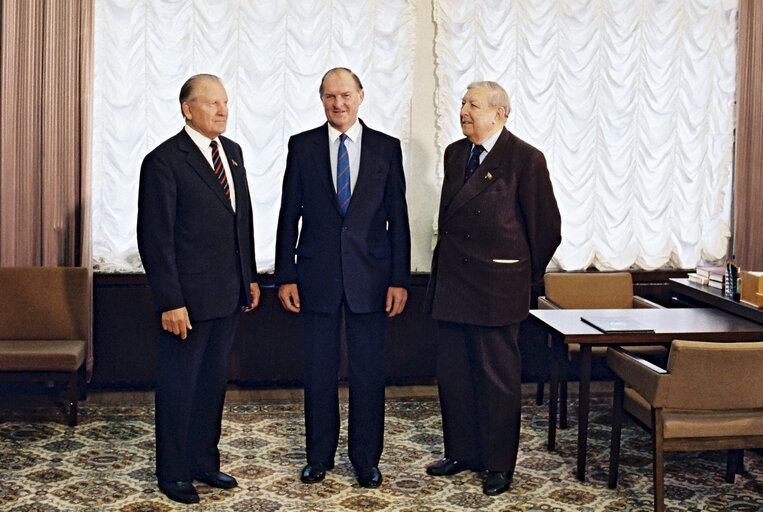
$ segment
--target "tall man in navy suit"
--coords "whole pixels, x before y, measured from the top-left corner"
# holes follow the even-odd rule
[[[220,437],[228,358],[240,310],[249,311],[258,305],[260,295],[255,260],[251,203],[240,145],[220,135],[226,130],[228,113],[226,92],[219,78],[212,75],[194,75],[182,86],[179,97],[186,127],[145,156],[141,169],[137,233],[140,254],[161,320],[162,330],[159,341],[157,385],[155,399],[156,445],[156,468],[159,487],[170,499],[184,503],[199,502],[193,479],[214,487],[231,488],[238,484],[234,478],[220,471],[220,456],[217,446]]]
[[[460,120],[464,138],[447,146],[444,157],[444,175],[439,212],[438,241],[434,253],[426,302],[438,326],[437,378],[442,412],[445,458],[427,467],[428,475],[449,476],[464,470],[489,470],[482,489],[486,495],[497,495],[509,489],[516,463],[519,439],[521,395],[521,361],[517,341],[520,323],[529,313],[531,282],[541,278],[561,238],[561,221],[544,155],[539,151],[504,128],[510,109],[509,99],[504,89],[495,82],[477,82],[470,84],[461,102]]]
[[[384,421],[384,351],[386,319],[402,312],[406,302],[410,273],[410,239],[400,141],[368,127],[356,117],[364,95],[360,79],[347,68],[334,68],[324,75],[319,90],[328,124],[290,137],[277,235],[275,279],[283,307],[301,316],[305,362],[305,399],[307,462],[300,479],[307,484],[322,481],[327,470],[333,468],[339,433],[338,385],[337,380],[342,322],[345,328],[349,363],[349,455],[361,487],[378,487],[382,479],[378,466],[382,450]]]

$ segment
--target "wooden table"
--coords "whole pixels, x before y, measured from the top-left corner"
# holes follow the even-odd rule
[[[722,310],[758,323],[763,323],[763,309],[726,297],[721,290],[709,286],[691,282],[688,278],[669,278],[669,289],[674,292],[685,302],[693,306],[698,305],[701,307],[714,307]]]
[[[578,417],[577,462],[577,479],[585,480],[588,421],[590,400],[591,346],[611,346],[670,343],[674,339],[735,342],[763,340],[763,325],[716,309],[708,308],[677,308],[673,309],[606,309],[602,310],[586,309],[530,310],[530,316],[552,337],[552,361],[549,406],[548,450],[553,451],[555,447],[560,365],[567,363],[566,343],[580,343],[580,383]],[[581,316],[592,317],[627,317],[655,331],[651,332],[605,334],[580,320]]]

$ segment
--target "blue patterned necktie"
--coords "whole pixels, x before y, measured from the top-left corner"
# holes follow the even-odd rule
[[[350,198],[351,194],[350,183],[350,165],[348,152],[344,142],[348,136],[344,133],[340,135],[340,141],[338,150],[337,167],[337,198],[343,217],[346,213]]]
[[[213,170],[215,175],[220,183],[226,196],[230,197],[229,183],[228,185],[224,168],[220,156],[218,146],[216,141],[212,140],[210,143],[210,147],[212,148],[212,157],[214,168]]]
[[[480,155],[486,149],[481,145],[475,145],[471,153],[467,167],[465,172],[464,181],[465,182],[469,179],[479,166],[480,164]]]

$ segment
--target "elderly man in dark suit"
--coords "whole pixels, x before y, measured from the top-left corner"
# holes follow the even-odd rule
[[[260,292],[257,282],[251,203],[240,145],[220,135],[226,130],[228,113],[226,92],[219,78],[212,75],[194,75],[182,86],[179,99],[186,125],[180,132],[160,145],[146,156],[141,166],[137,233],[140,254],[161,320],[155,405],[157,473],[160,488],[170,499],[184,503],[196,503],[200,499],[191,481],[195,479],[213,487],[232,488],[238,484],[234,478],[220,471],[220,456],[217,446],[220,437],[222,412],[225,395],[227,362],[240,310],[252,310],[258,304]]]
[[[464,470],[488,471],[482,490],[486,495],[497,495],[509,489],[516,463],[520,425],[521,363],[517,340],[520,322],[528,315],[531,282],[541,278],[560,240],[560,217],[543,153],[503,128],[510,110],[508,94],[495,82],[475,82],[470,85],[462,101],[460,117],[464,138],[447,146],[444,157],[444,175],[439,212],[438,235],[427,293],[427,304],[433,318],[437,320],[438,350],[436,371],[443,419],[445,458],[427,467],[428,475],[449,476]]]
[[[400,141],[368,127],[356,117],[364,95],[360,79],[347,68],[329,70],[321,81],[319,92],[328,122],[320,127],[290,137],[277,234],[275,279],[283,307],[301,316],[305,362],[305,409],[307,464],[300,475],[304,483],[319,483],[333,466],[339,432],[338,388],[337,380],[342,323],[345,329],[349,363],[349,455],[361,487],[378,487],[382,479],[378,466],[382,450],[384,421],[384,351],[386,318],[401,313],[406,303],[410,272],[410,239]]]

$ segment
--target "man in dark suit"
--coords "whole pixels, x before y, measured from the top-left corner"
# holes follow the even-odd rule
[[[434,252],[430,281],[427,292],[427,305],[438,326],[437,380],[442,412],[445,458],[427,467],[427,474],[446,477],[468,469],[475,471],[488,470],[482,489],[486,495],[498,495],[509,488],[516,462],[520,427],[521,363],[517,340],[520,322],[528,315],[531,282],[541,278],[560,240],[560,217],[543,154],[503,128],[510,110],[508,94],[495,82],[476,82],[470,85],[462,101],[460,119],[465,138],[447,146],[444,158],[444,175],[438,221],[438,242]]]
[[[183,130],[160,145],[146,156],[141,167],[137,234],[140,254],[161,320],[163,330],[159,339],[157,384],[155,400],[157,475],[159,487],[170,499],[184,503],[199,502],[193,479],[214,487],[231,488],[238,484],[234,478],[221,472],[218,447],[225,391],[227,362],[240,311],[253,309],[259,302],[251,205],[245,170],[240,145],[220,135],[225,131],[228,117],[227,94],[219,78],[212,75],[195,75],[182,86],[179,99],[186,124]]]
[[[301,316],[305,362],[305,409],[307,464],[300,475],[304,483],[319,483],[333,466],[339,432],[338,388],[337,380],[342,324],[344,320],[349,363],[349,456],[362,487],[378,487],[382,478],[378,468],[383,442],[385,378],[384,370],[385,316],[392,317],[402,312],[406,302],[410,271],[410,239],[400,141],[368,127],[356,117],[364,95],[359,78],[347,68],[335,68],[324,74],[319,91],[328,123],[290,138],[277,233],[275,279],[283,307]]]

